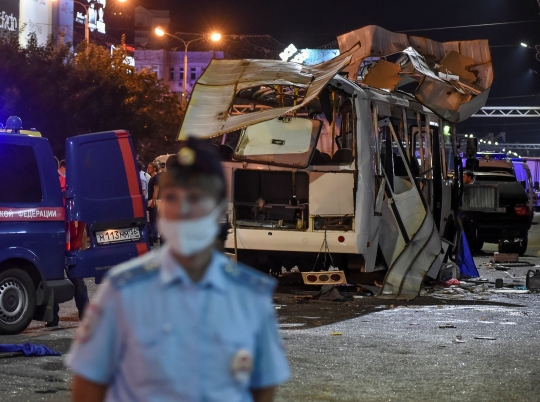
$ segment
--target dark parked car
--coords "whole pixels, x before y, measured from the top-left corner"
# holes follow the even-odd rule
[[[519,252],[521,256],[526,252],[528,241],[528,232],[531,226],[531,216],[532,212],[528,201],[528,197],[522,185],[513,174],[502,172],[475,172],[475,182],[469,186],[465,184],[462,209],[462,217],[465,232],[472,250],[479,250],[483,247],[484,242],[495,243],[506,240],[519,242]]]

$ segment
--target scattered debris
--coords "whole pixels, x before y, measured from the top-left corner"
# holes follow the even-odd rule
[[[475,336],[474,339],[485,340],[497,340],[497,338],[489,336],[482,336],[478,335],[480,336]]]
[[[526,275],[526,287],[529,289],[536,289],[536,290],[540,289],[540,270],[536,270],[535,272],[531,270],[529,270]]]
[[[279,327],[282,328],[291,328],[300,327],[306,325],[303,323],[282,323],[284,324],[279,324]]]
[[[343,335],[342,332],[336,331],[331,332],[331,335],[334,336],[339,336]]]
[[[462,335],[453,335],[452,338],[452,342],[455,343],[465,343],[465,341],[463,341],[463,339]]]
[[[490,292],[495,293],[517,294],[529,294],[530,292],[530,290],[524,289],[518,289],[514,288],[514,289],[507,288],[503,288],[501,289],[491,289]]]
[[[440,330],[441,329],[452,328],[458,328],[454,325],[451,325],[448,324],[444,325],[439,325]]]
[[[341,293],[337,290],[335,286],[331,285],[324,285],[318,293],[313,296],[314,299],[336,301],[341,302],[353,299],[351,295],[345,293]]]

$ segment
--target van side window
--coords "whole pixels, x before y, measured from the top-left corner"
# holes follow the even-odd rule
[[[37,203],[42,201],[42,189],[37,161],[32,147],[28,146],[11,144],[0,144],[0,176],[2,179],[2,191],[0,191],[0,203],[18,204],[33,203]]]

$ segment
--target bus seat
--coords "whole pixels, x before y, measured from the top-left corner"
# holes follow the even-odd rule
[[[221,157],[222,161],[227,161],[232,160],[232,159],[234,152],[233,148],[231,146],[227,145],[219,145],[219,150]]]
[[[330,164],[332,160],[332,157],[327,153],[321,153],[323,159],[325,164]]]
[[[332,164],[348,164],[352,163],[353,159],[353,154],[351,149],[345,148],[340,148],[342,149],[337,150],[335,154],[333,155],[332,160],[331,159]]]
[[[314,153],[311,160],[311,165],[324,165],[325,163],[325,161],[323,157],[321,152],[317,149],[315,149]]]

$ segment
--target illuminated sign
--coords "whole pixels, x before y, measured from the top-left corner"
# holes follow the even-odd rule
[[[339,55],[340,53],[338,49],[304,49],[300,50],[296,48],[293,44],[290,44],[283,52],[279,54],[280,58],[284,61],[289,61],[296,62],[301,64],[310,65],[320,64],[321,63],[332,59]]]
[[[125,58],[124,63],[132,67],[135,67],[135,60],[134,56],[129,55],[134,53],[135,49],[131,47],[127,46],[124,45],[124,49],[126,50],[128,54]],[[111,45],[111,57],[117,48],[117,47],[113,45]]]
[[[13,32],[17,31],[19,28],[19,0],[0,0],[0,31],[6,30]]]
[[[88,24],[89,28],[92,32],[96,30],[101,33],[106,34],[106,25],[104,19],[104,10],[106,6],[106,0],[87,0],[88,4],[88,11],[85,10],[84,12],[78,11],[75,16],[75,22],[79,24],[85,24],[86,18],[88,14],[89,19]]]

